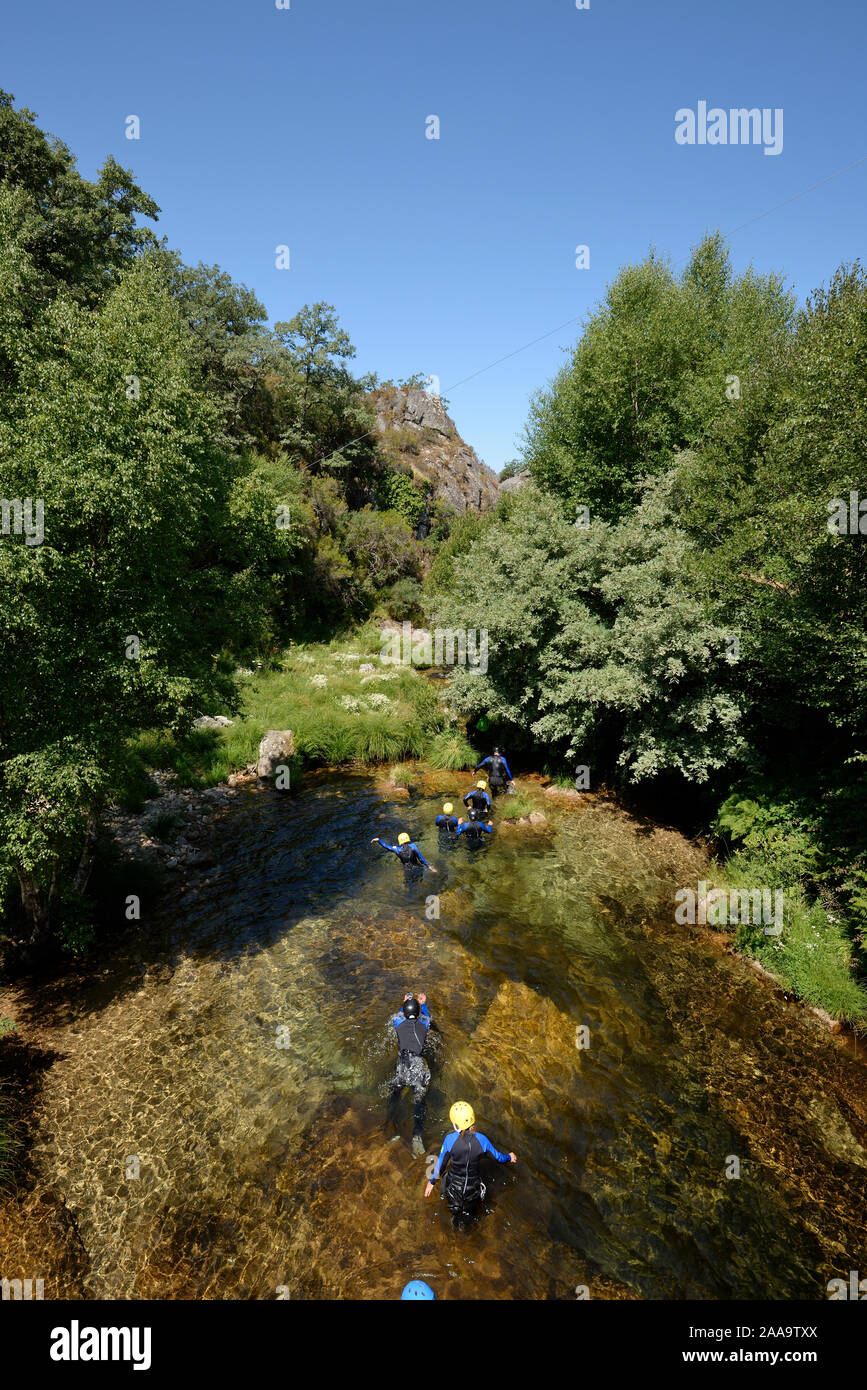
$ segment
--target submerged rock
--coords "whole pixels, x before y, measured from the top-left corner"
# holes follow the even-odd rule
[[[568,1111],[574,1108],[581,1083],[581,1053],[576,1044],[575,1023],[552,1002],[524,984],[507,981],[501,984],[493,1001],[469,1042],[468,1055],[463,1061],[462,1070],[475,1086],[475,1096],[482,1097],[488,1114],[531,1111],[536,1116],[563,1107]]]

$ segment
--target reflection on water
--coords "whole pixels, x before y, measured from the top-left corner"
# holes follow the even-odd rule
[[[296,1298],[396,1298],[407,1278],[424,1277],[441,1298],[572,1298],[583,1283],[596,1298],[823,1298],[829,1277],[867,1264],[861,1210],[867,1166],[862,1067],[803,1010],[788,1004],[699,932],[673,925],[673,890],[700,877],[699,853],[677,835],[643,826],[603,802],[551,812],[548,832],[502,827],[479,853],[439,848],[431,823],[453,779],[433,773],[410,802],[389,804],[364,775],[322,775],[292,799],[248,789],[215,836],[219,865],[122,941],[106,969],[72,986],[5,996],[0,1008],[34,1024],[58,1057],[45,1073],[32,1157],[41,1181],[65,1198],[84,1251],[77,1286],[86,1297],[273,1298],[280,1285]],[[429,1154],[438,1151],[454,1098],[472,1101],[481,1130],[520,1161],[489,1173],[489,1211],[468,1235],[455,1236],[443,1201],[422,1198],[426,1161],[410,1156],[411,1104],[403,1100],[400,1142],[388,1143],[382,1096],[395,1059],[389,1019],[407,988],[426,990],[437,1027],[425,1138]],[[368,843],[374,833],[390,840],[405,825],[440,872],[407,889],[397,861]],[[439,920],[426,917],[426,896],[439,895]]]

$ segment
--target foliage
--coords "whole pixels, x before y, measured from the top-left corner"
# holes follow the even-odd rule
[[[0,831],[5,861],[16,870],[35,940],[44,936],[59,901],[61,880],[87,845],[86,828],[119,771],[125,738],[139,727],[161,723],[180,728],[210,699],[232,700],[231,684],[214,658],[235,606],[242,615],[250,610],[245,571],[218,570],[215,550],[228,528],[235,464],[212,445],[215,417],[187,353],[188,333],[169,294],[159,265],[147,257],[131,264],[97,310],[85,310],[61,289],[28,331],[4,346],[16,359],[18,381],[0,388],[0,456],[5,487],[11,497],[44,499],[44,544],[28,545],[22,535],[0,540],[0,619],[4,632],[4,682],[0,702]],[[25,276],[29,259],[19,242],[15,254]],[[87,867],[78,865],[72,885],[79,889]],[[127,391],[130,376],[139,384],[136,396]],[[0,301],[15,289],[0,287]]]
[[[104,297],[141,249],[157,247],[153,232],[136,224],[138,215],[155,220],[160,208],[136,185],[131,174],[109,156],[94,183],[81,177],[69,148],[59,139],[46,136],[36,127],[34,113],[25,108],[14,110],[14,96],[0,89],[0,183],[8,194],[14,190],[18,195],[18,243],[34,269],[34,299],[41,304],[63,289],[80,303],[92,304]]]
[[[415,530],[419,523],[425,505],[426,495],[429,489],[421,486],[410,474],[391,470],[385,473],[378,484],[376,496],[377,506],[383,510],[390,510],[400,515],[411,529]]]
[[[442,599],[436,614],[438,625],[488,629],[490,650],[486,675],[458,667],[450,683],[455,706],[468,717],[482,712],[514,729],[527,728],[536,740],[564,757],[593,765],[595,778],[614,768],[633,783],[671,770],[702,783],[742,753],[741,705],[724,656],[724,631],[707,618],[685,580],[686,539],[673,522],[669,478],[650,486],[635,514],[614,527],[598,520],[585,529],[569,525],[556,502],[530,487],[519,492],[507,516],[486,526],[470,552],[457,562],[454,591]]]
[[[518,789],[513,794],[500,797],[498,801],[499,818],[505,821],[514,821],[524,818],[528,818],[530,814],[538,808],[534,799],[524,791]]]
[[[760,373],[789,333],[795,305],[777,275],[733,277],[722,238],[717,234],[706,238],[694,251],[679,280],[654,253],[639,265],[624,268],[609,287],[604,302],[590,318],[571,358],[550,387],[534,397],[527,426],[524,461],[539,486],[559,497],[572,517],[577,505],[587,505],[595,518],[618,520],[637,503],[643,478],[669,470],[676,451],[698,443],[712,422],[727,412],[726,377]]]
[[[427,748],[427,759],[434,768],[449,771],[457,771],[473,768],[478,760],[478,755],[463,734],[458,729],[447,729],[434,736]]]
[[[867,347],[867,277],[858,266],[837,272],[828,290],[817,291],[798,321],[796,337],[773,375],[745,378],[745,392],[698,449],[680,461],[678,511],[697,542],[691,565],[708,604],[741,636],[743,681],[762,703],[760,742],[804,736],[833,744],[838,729],[849,744],[867,731],[867,550],[860,535],[834,534],[828,526],[831,503],[863,488],[867,429],[867,407],[863,387]]]
[[[423,602],[424,596],[422,587],[415,579],[406,578],[396,582],[388,592],[384,601],[389,616],[398,621],[420,621],[424,615]]]
[[[448,536],[440,546],[426,578],[425,588],[431,596],[450,590],[453,584],[455,571],[455,560],[469,553],[475,541],[479,539],[492,521],[491,514],[481,516],[475,513],[467,512],[455,517],[450,526]]]
[[[520,459],[512,459],[506,463],[500,471],[498,477],[500,483],[519,474],[526,466]]]

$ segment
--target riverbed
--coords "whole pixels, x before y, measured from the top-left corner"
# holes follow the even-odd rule
[[[803,1007],[792,1003],[701,928],[675,924],[674,894],[702,878],[707,862],[698,846],[599,797],[573,804],[539,796],[547,827],[498,827],[480,851],[440,846],[432,823],[444,797],[463,791],[465,779],[421,770],[407,799],[362,772],[312,773],[295,796],[244,786],[212,836],[216,864],[166,892],[157,909],[128,924],[119,903],[117,941],[64,980],[0,992],[0,1013],[16,1018],[19,1045],[43,1058],[34,1090],[29,1189],[0,1210],[4,1276],[45,1277],[45,1298],[394,1299],[409,1278],[424,1278],[441,1298],[825,1299],[828,1280],[867,1266],[863,1205],[867,1167],[866,1068]],[[454,1233],[445,1202],[422,1194],[455,1098],[472,1102],[479,1129],[518,1164],[489,1167],[487,1209],[469,1233]],[[396,1053],[390,1019],[407,989],[426,991],[434,1021],[424,1159],[411,1155],[411,1102],[403,1101],[397,1134],[386,1125],[384,1095]],[[391,842],[406,827],[439,872],[406,887],[397,859],[369,842],[376,834]]]

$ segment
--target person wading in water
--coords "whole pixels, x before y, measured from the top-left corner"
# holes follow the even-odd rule
[[[423,1128],[426,1109],[425,1098],[430,1081],[430,1071],[423,1055],[431,1020],[425,993],[420,993],[417,998],[410,994],[406,994],[401,1010],[391,1018],[398,1039],[399,1053],[396,1071],[389,1090],[386,1113],[387,1119],[395,1123],[396,1112],[403,1090],[408,1087],[412,1090],[414,1102],[412,1149],[414,1158],[424,1155]]]
[[[373,837],[371,843],[378,844],[397,855],[403,865],[405,883],[415,882],[422,878],[423,868],[427,868],[434,873],[438,871],[426,861],[415,843],[411,841],[409,834],[402,831],[398,836],[398,845],[390,845],[378,837]]]
[[[493,754],[482,760],[474,770],[477,772],[489,764],[487,775],[492,796],[496,796],[506,788],[513,779],[506,760],[498,748],[494,748]]]
[[[480,1176],[480,1162],[485,1152],[501,1163],[515,1163],[517,1159],[514,1153],[503,1154],[496,1150],[487,1137],[475,1131],[475,1116],[472,1108],[467,1102],[457,1101],[452,1106],[448,1115],[455,1129],[445,1137],[431,1178],[426,1184],[424,1195],[429,1196],[446,1163],[448,1167],[445,1182],[445,1195],[452,1215],[453,1225],[457,1228],[468,1225],[473,1219],[486,1191]]]

